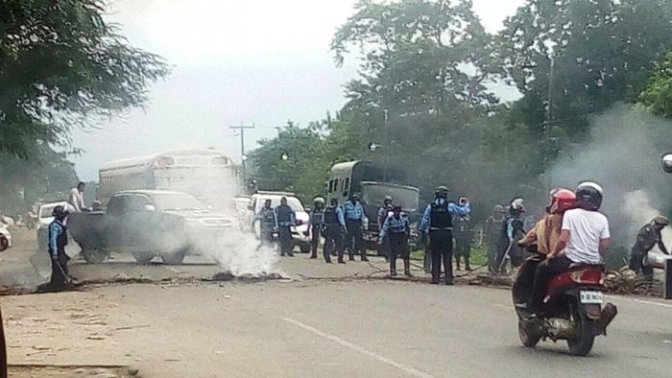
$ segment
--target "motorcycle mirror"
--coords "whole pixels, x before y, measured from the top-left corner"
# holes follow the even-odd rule
[[[662,158],[662,162],[663,170],[667,173],[672,173],[672,153],[666,153]]]

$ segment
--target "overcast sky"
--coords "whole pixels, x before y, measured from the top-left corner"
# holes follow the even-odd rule
[[[229,127],[241,123],[257,125],[255,130],[246,131],[246,150],[254,148],[256,139],[273,137],[276,133],[275,127],[292,120],[302,125],[323,118],[327,111],[337,111],[344,103],[342,85],[356,76],[355,62],[347,62],[344,68],[336,68],[328,48],[334,32],[352,13],[355,0],[114,0],[107,18],[122,25],[124,33],[134,45],[162,55],[172,66],[173,74],[150,88],[151,102],[145,111],[132,111],[119,118],[101,125],[102,129],[89,132],[76,131],[73,136],[74,145],[84,149],[85,153],[75,160],[77,172],[84,180],[97,180],[97,168],[108,161],[180,148],[200,148],[215,147],[229,153],[238,159],[240,155],[240,140]],[[475,9],[490,32],[499,30],[505,17],[512,15],[525,0],[473,0]]]

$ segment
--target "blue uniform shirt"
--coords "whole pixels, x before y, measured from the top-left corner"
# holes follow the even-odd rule
[[[255,221],[259,220],[262,224],[262,227],[274,227],[272,228],[278,227],[277,216],[273,208],[269,208],[263,207],[259,211],[254,218]],[[269,216],[267,219],[267,214],[271,212],[273,215],[272,223]]]
[[[296,217],[295,212],[287,205],[279,205],[275,210],[276,223],[278,227],[286,227],[295,225]]]
[[[392,215],[388,216],[385,220],[380,234],[381,239],[390,233],[393,234],[404,234],[410,232],[410,223],[408,218],[406,214],[401,213],[399,219],[398,219]]]
[[[432,203],[427,206],[423,214],[420,224],[419,229],[420,231],[427,232],[431,226],[430,223],[430,217],[432,205],[436,204],[437,205],[445,204],[447,206],[449,213],[455,216],[465,216],[470,214],[471,210],[469,203],[462,205],[439,198],[440,199],[435,199]]]
[[[58,239],[65,231],[64,225],[58,220],[54,220],[49,226],[48,233],[49,252],[54,256],[58,256]]]
[[[338,221],[341,226],[345,226],[345,221],[344,212],[341,206],[340,205],[336,207],[336,213]]]
[[[343,210],[345,219],[350,221],[355,220],[364,220],[365,216],[363,207],[359,201],[358,201],[353,205],[351,201],[346,201],[343,206]]]

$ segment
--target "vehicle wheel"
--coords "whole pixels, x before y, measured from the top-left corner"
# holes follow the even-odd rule
[[[310,245],[299,245],[300,251],[302,253],[307,254],[305,253],[310,253],[312,249]]]
[[[141,264],[148,264],[154,258],[153,254],[147,252],[133,251],[132,254],[136,261]]]
[[[82,248],[82,255],[87,263],[92,264],[99,264],[103,262],[105,260],[106,254],[101,251],[97,250],[86,249]]]
[[[571,355],[576,356],[585,356],[590,353],[593,346],[597,328],[596,321],[588,318],[584,312],[575,303],[571,307],[571,314],[572,318],[577,325],[576,328],[577,332],[575,337],[568,339],[567,342]]]
[[[4,235],[0,235],[0,252],[3,252],[9,248],[9,242],[7,238]]]
[[[162,255],[161,257],[164,263],[168,264],[169,265],[177,265],[182,264],[182,263],[187,252],[186,248],[177,252],[171,255]]]
[[[532,327],[528,324],[519,319],[518,324],[518,331],[520,340],[523,345],[528,348],[533,348],[537,345],[541,338],[541,334],[537,334],[531,329]]]

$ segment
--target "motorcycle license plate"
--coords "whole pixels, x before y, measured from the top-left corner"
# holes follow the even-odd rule
[[[580,294],[580,302],[583,304],[602,304],[603,302],[603,293],[595,291],[581,291]]]

